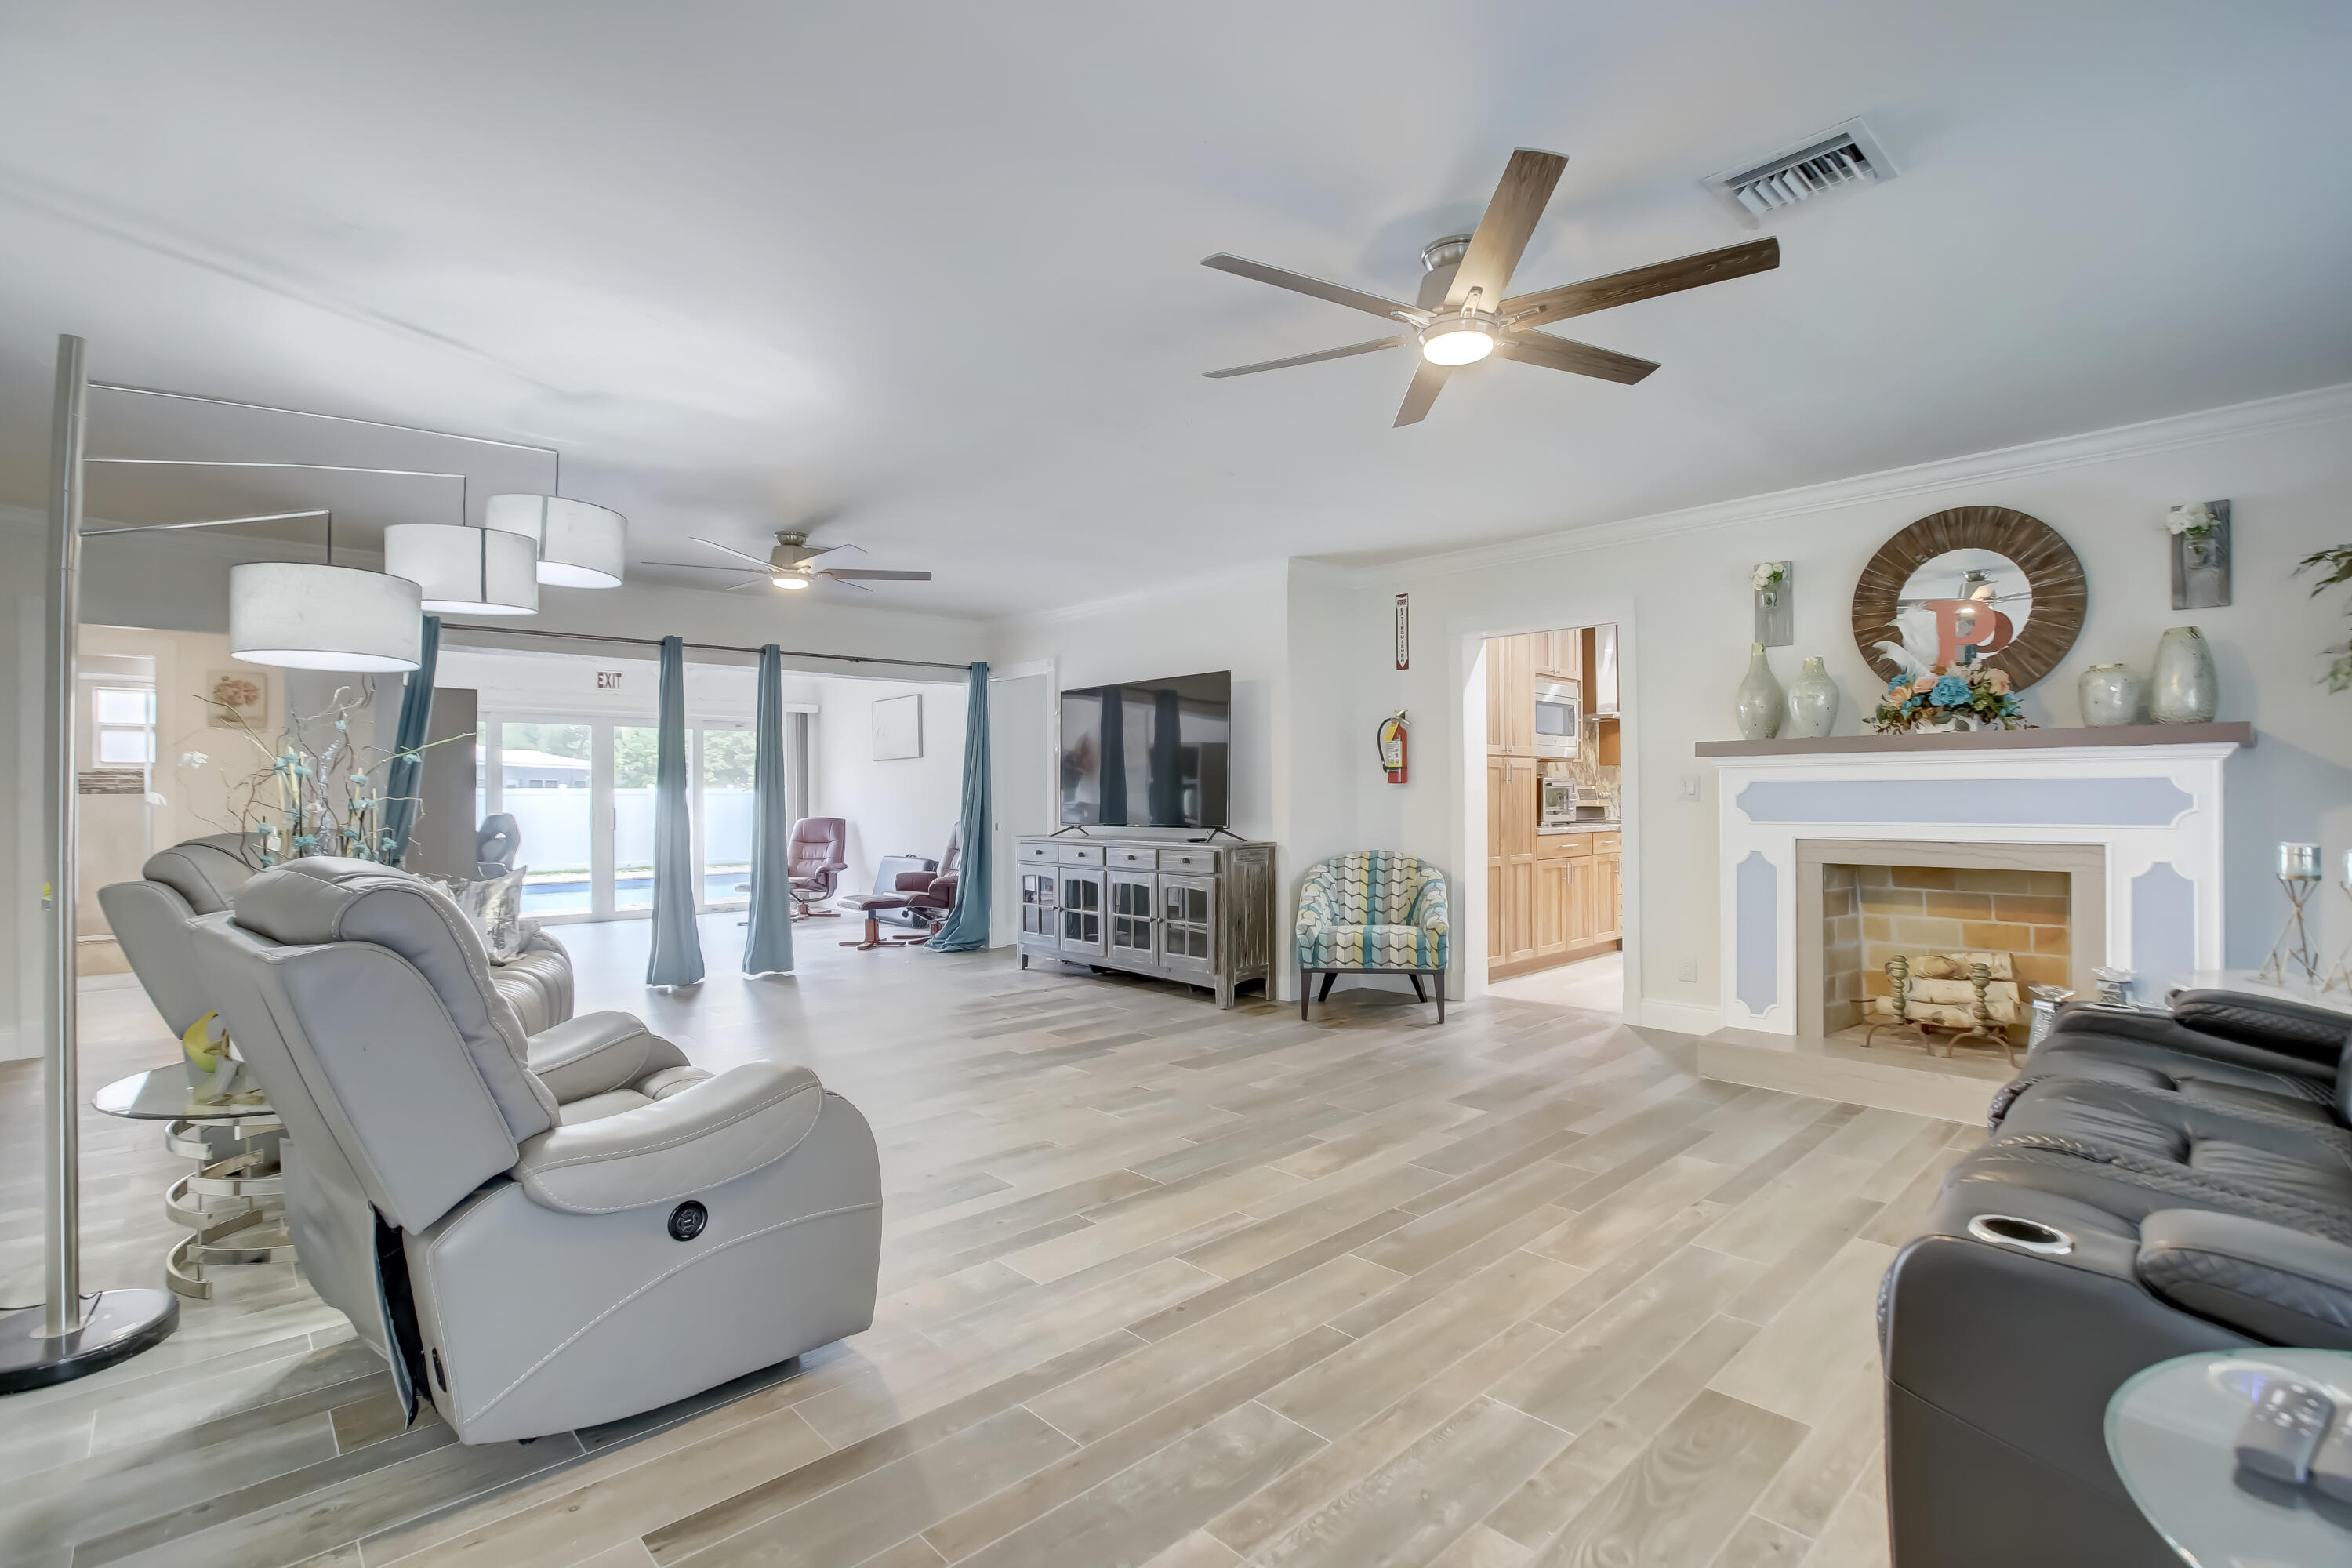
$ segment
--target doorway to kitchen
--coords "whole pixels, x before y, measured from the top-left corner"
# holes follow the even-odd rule
[[[1623,857],[1618,626],[1603,623],[1490,638],[1485,641],[1486,779],[1486,978],[1493,995],[1616,1015],[1623,1012]]]

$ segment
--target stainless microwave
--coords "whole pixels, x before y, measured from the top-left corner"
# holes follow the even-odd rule
[[[1538,681],[1534,688],[1533,747],[1538,755],[1568,757],[1577,754],[1580,715],[1580,690],[1575,682]]]

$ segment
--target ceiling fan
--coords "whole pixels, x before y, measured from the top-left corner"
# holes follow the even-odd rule
[[[742,574],[748,578],[725,591],[756,587],[764,576],[775,589],[804,591],[819,579],[870,593],[863,584],[866,581],[930,581],[932,574],[927,571],[881,570],[818,564],[852,552],[866,552],[856,543],[831,547],[813,546],[807,542],[806,530],[787,530],[775,532],[776,545],[764,563],[761,558],[699,536],[692,536],[693,542],[737,557],[751,565],[717,565],[700,563],[646,562],[642,564]]]
[[[1425,274],[1413,306],[1221,252],[1204,258],[1202,265],[1404,322],[1409,331],[1325,351],[1204,373],[1209,378],[1224,378],[1417,344],[1421,357],[1394,425],[1416,424],[1425,416],[1454,368],[1496,355],[1530,364],[1632,384],[1658,368],[1656,363],[1534,330],[1549,322],[1776,268],[1780,259],[1777,238],[1767,238],[1517,296],[1506,295],[1507,285],[1568,160],[1554,153],[1517,149],[1475,233],[1439,239],[1423,250]]]

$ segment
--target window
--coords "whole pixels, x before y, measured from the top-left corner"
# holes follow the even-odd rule
[[[500,809],[516,817],[522,842],[518,860],[529,867],[522,904],[525,914],[586,914],[593,911],[592,814],[590,810],[591,727],[585,723],[506,722],[499,727]]]
[[[154,762],[155,696],[151,689],[101,687],[94,689],[93,762],[98,767],[145,767]]]
[[[702,903],[711,906],[745,902],[749,892],[740,890],[750,876],[755,798],[754,784],[755,736],[752,731],[707,728],[698,731],[698,797],[695,804],[696,826],[702,844]]]
[[[652,907],[655,853],[655,803],[658,732],[651,726],[615,726],[613,730],[613,779],[614,908],[623,910]]]

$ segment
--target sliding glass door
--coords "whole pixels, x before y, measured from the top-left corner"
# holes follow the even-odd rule
[[[516,863],[526,866],[525,913],[556,921],[646,914],[653,905],[657,733],[653,725],[517,714],[484,722],[481,809],[515,816],[523,841]],[[754,733],[750,725],[714,721],[688,729],[690,795],[698,908],[709,910],[747,903],[754,800]]]

